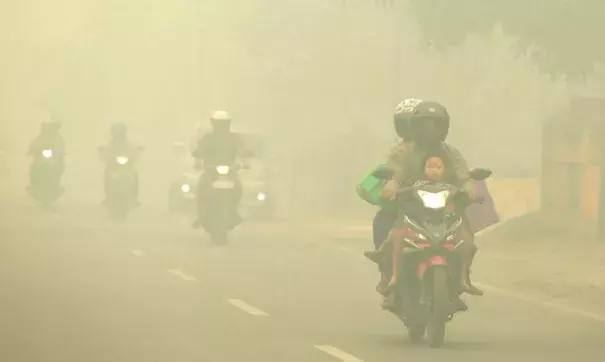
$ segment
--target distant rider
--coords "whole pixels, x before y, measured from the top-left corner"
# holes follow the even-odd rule
[[[228,112],[224,110],[217,110],[211,114],[210,120],[212,131],[200,138],[192,155],[196,162],[196,168],[200,169],[204,166],[234,165],[239,157],[243,155],[243,144],[241,138],[235,133],[231,132],[232,119]],[[198,214],[197,218],[193,224],[193,228],[198,228],[204,225],[205,196],[204,196],[211,187],[213,181],[212,174],[204,172],[199,179],[197,190],[197,210]],[[240,182],[236,178],[235,193],[233,200],[236,208],[242,197],[242,187]],[[234,220],[235,224],[239,223],[239,215],[238,220]]]
[[[30,143],[28,150],[28,155],[33,156],[34,160],[30,169],[28,191],[32,193],[32,186],[35,182],[34,180],[39,176],[36,170],[36,163],[43,156],[42,154],[44,150],[52,150],[52,156],[56,161],[57,173],[55,181],[59,188],[59,193],[65,192],[61,186],[61,180],[64,170],[65,143],[60,131],[62,126],[61,123],[53,119],[52,120],[41,123],[40,132],[36,138]]]
[[[119,166],[116,163],[116,157],[128,157],[130,165],[134,165],[138,162],[140,154],[140,148],[132,143],[128,137],[128,126],[122,122],[118,122],[111,125],[110,132],[110,140],[107,146],[103,147],[104,152],[102,153],[103,160],[106,166],[105,173],[105,187],[106,201],[110,182],[110,177],[114,168]],[[139,181],[138,172],[135,175],[135,182],[133,186],[133,191],[135,206],[139,206],[140,204],[138,200],[139,192]]]

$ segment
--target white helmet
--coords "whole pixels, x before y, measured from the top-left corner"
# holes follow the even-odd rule
[[[213,112],[210,119],[212,127],[214,131],[225,132],[229,132],[231,125],[231,118],[228,112],[224,110],[218,110]]]
[[[213,112],[210,119],[212,121],[219,121],[217,122],[226,121],[231,121],[231,118],[228,112],[224,110],[217,110]]]

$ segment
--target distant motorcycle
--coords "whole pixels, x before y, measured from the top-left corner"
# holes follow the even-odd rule
[[[403,241],[401,255],[403,267],[399,269],[397,284],[392,291],[395,295],[396,307],[395,313],[406,325],[410,338],[414,342],[420,342],[427,333],[430,347],[440,347],[444,341],[447,322],[451,321],[457,310],[452,302],[457,293],[455,273],[451,266],[454,257],[453,252],[465,242],[460,235],[465,209],[471,204],[464,191],[454,185],[439,183],[425,183],[398,191],[397,203],[403,203],[402,209],[406,210]],[[479,181],[485,180],[491,175],[491,171],[484,169],[476,169],[470,172],[473,179]],[[374,172],[375,177],[385,180],[392,178],[392,170],[382,169]]]
[[[272,218],[275,212],[276,202],[276,198],[272,180],[269,176],[271,167],[267,161],[257,157],[248,159],[249,168],[241,172],[240,177],[242,183],[243,193],[242,203],[240,208],[247,219],[254,220],[260,220]]]
[[[195,173],[188,172],[181,175],[172,183],[169,190],[168,199],[169,211],[172,213],[195,214],[195,203],[197,186],[199,175]]]
[[[242,168],[238,175],[238,179],[241,183],[242,189],[242,199],[238,209],[249,219],[267,219],[272,217],[275,211],[275,193],[272,187],[272,183],[269,177],[271,168],[270,163],[275,157],[266,156],[263,151],[265,139],[254,134],[240,133],[242,138],[250,149],[246,152],[247,160],[247,168]],[[191,167],[188,149],[183,142],[174,142],[172,146],[174,152],[177,157],[175,163],[181,165],[175,179],[170,184],[168,195],[168,209],[171,214],[194,214],[196,209],[195,202],[199,177],[199,171]],[[253,151],[256,147],[260,152]]]
[[[199,182],[204,182],[205,192],[197,197],[203,197],[204,211],[203,209],[204,228],[210,235],[213,242],[217,244],[225,244],[227,240],[227,236],[230,231],[240,223],[238,211],[238,204],[233,200],[237,195],[239,185],[238,172],[242,167],[239,165],[236,164],[232,165],[207,165],[204,167],[205,171]]]
[[[197,184],[199,177],[199,170],[196,169],[191,161],[190,152],[184,142],[173,142],[172,147],[175,158],[173,164],[177,166],[177,177],[170,184],[168,192],[168,208],[170,213],[175,214],[195,214],[196,207],[195,203],[197,188]]]
[[[135,194],[137,178],[137,172],[134,161],[130,155],[122,154],[118,153],[109,157],[106,171],[107,183],[107,192],[105,205],[112,219],[117,220],[125,220],[128,214],[136,205],[136,194]],[[107,156],[108,149],[104,147],[100,147],[101,153]]]
[[[33,155],[33,162],[30,169],[30,183],[28,190],[30,195],[44,206],[49,207],[63,194],[63,189],[60,184],[62,172],[62,166],[61,161],[52,148],[48,147],[35,152]]]

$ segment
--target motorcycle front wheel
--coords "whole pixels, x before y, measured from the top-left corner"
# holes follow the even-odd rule
[[[442,346],[444,341],[446,326],[450,312],[450,294],[448,288],[448,277],[447,270],[444,268],[437,267],[432,270],[432,285],[431,308],[430,319],[428,325],[428,334],[429,344],[431,348],[438,348]]]
[[[417,344],[422,342],[425,334],[426,332],[426,325],[422,324],[418,324],[414,325],[411,325],[407,327],[408,331],[408,335],[411,342]]]

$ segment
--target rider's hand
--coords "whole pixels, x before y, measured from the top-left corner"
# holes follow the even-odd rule
[[[382,196],[387,199],[392,201],[396,199],[398,187],[399,185],[397,181],[393,179],[392,179],[387,182],[383,188],[382,192]]]

